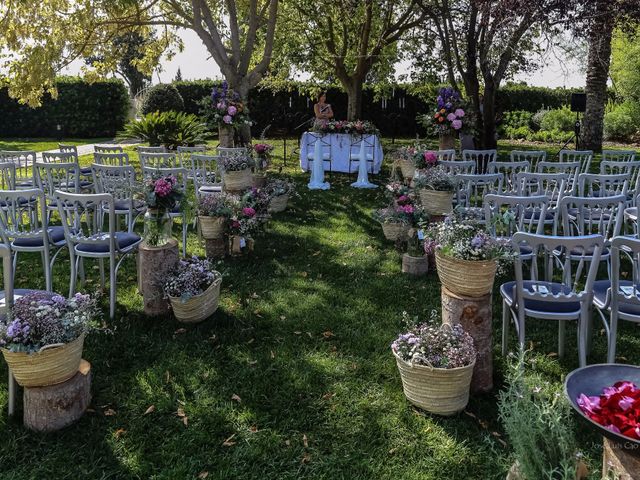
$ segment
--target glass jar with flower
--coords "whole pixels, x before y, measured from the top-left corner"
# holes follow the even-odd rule
[[[34,387],[52,385],[64,382],[76,374],[81,362],[85,335],[99,327],[101,312],[94,297],[78,293],[68,299],[54,292],[34,291],[17,299],[6,321],[0,321],[0,349],[18,384],[25,387]]]
[[[147,208],[144,217],[144,240],[148,246],[160,247],[169,243],[172,237],[172,220],[170,214],[173,211],[179,206],[184,194],[183,190],[178,185],[176,177],[168,175],[155,174],[144,183],[143,189],[141,197],[145,201]]]
[[[164,285],[165,296],[169,299],[176,319],[184,323],[195,323],[203,321],[215,313],[218,307],[222,277],[209,260],[195,257],[180,260],[175,269],[171,271]]]
[[[476,359],[476,352],[472,337],[464,331],[461,325],[438,324],[438,313],[432,310],[430,322],[420,323],[417,317],[412,318],[404,311],[403,318],[407,326],[407,331],[399,335],[391,346],[402,381],[405,397],[414,405],[429,412],[441,415],[452,415],[464,409],[468,403],[471,380]]]
[[[436,216],[446,215],[452,212],[453,208],[453,197],[455,188],[455,184],[451,175],[441,166],[437,166],[424,170],[414,177],[414,184],[415,188],[419,193],[421,203],[423,207],[429,215]]]
[[[251,170],[255,163],[252,157],[248,155],[239,155],[219,158],[219,164],[223,171],[223,186],[226,191],[235,192],[241,192],[253,186],[253,179]]]
[[[198,221],[202,237],[206,240],[218,240],[223,238],[228,219],[231,217],[234,203],[233,199],[228,193],[222,193],[201,195],[198,200],[197,207]]]
[[[443,286],[453,294],[468,297],[480,297],[491,293],[499,261],[506,263],[513,259],[513,251],[508,241],[496,239],[490,235],[482,224],[470,220],[462,221],[454,217],[447,217],[445,221],[432,226],[429,235],[433,237],[437,244],[435,256],[438,275]]]

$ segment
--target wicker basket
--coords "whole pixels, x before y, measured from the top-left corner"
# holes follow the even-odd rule
[[[402,259],[402,272],[412,275],[418,276],[422,276],[428,273],[429,267],[429,261],[427,256],[412,256],[407,253],[404,253]]]
[[[205,320],[215,313],[218,307],[219,301],[222,278],[218,277],[202,294],[192,297],[185,301],[178,297],[169,297],[173,312],[177,320],[183,323],[197,323]]]
[[[415,406],[432,413],[446,416],[455,414],[463,410],[468,403],[471,379],[475,362],[465,367],[446,369],[408,363],[394,353],[402,381],[405,397]]]
[[[407,225],[397,222],[390,223],[382,223],[382,227],[384,235],[386,239],[391,241],[406,240],[410,227]]]
[[[72,377],[77,373],[82,357],[84,341],[84,333],[76,339],[66,344],[47,345],[38,352],[30,354],[23,352],[11,352],[6,349],[2,349],[2,353],[18,384],[24,387],[36,387],[54,385],[64,382]]]
[[[452,203],[453,197],[453,192],[432,190],[433,189],[421,189],[419,192],[421,204],[427,213],[432,216],[449,215],[453,209]]]
[[[236,171],[226,171],[224,174],[223,182],[225,190],[230,191],[241,191],[249,189],[253,186],[253,176],[250,169],[248,168],[242,170]]]
[[[437,250],[435,256],[438,275],[442,285],[452,293],[457,295],[469,297],[481,297],[492,292],[493,285],[497,268],[497,264],[496,260],[476,261],[464,260],[458,259],[443,255]]]
[[[397,161],[400,168],[402,175],[405,180],[411,180],[415,175],[415,171],[416,169],[414,164],[412,161],[405,159],[400,159]]]
[[[224,235],[225,222],[225,218],[223,217],[198,216],[198,221],[200,225],[200,229],[203,239],[208,240],[222,239]]]
[[[279,196],[273,197],[269,203],[268,212],[273,213],[277,213],[282,212],[286,210],[289,199],[289,194],[285,194]]]

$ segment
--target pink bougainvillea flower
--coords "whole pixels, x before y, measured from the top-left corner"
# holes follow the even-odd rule
[[[451,126],[456,130],[458,130],[462,128],[462,121],[458,119],[451,121]]]
[[[457,109],[456,109],[454,113],[456,117],[460,118],[464,117],[465,113],[463,109],[459,108]]]

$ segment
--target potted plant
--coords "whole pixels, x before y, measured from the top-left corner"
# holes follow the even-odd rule
[[[218,240],[223,238],[226,226],[226,223],[231,216],[233,207],[233,201],[231,197],[225,193],[215,194],[203,195],[199,198],[197,206],[198,221],[202,237],[206,240]]]
[[[277,179],[267,184],[266,190],[270,198],[270,202],[267,210],[271,213],[278,213],[286,210],[290,198],[295,192],[295,184],[289,181]]]
[[[448,215],[453,209],[453,197],[455,188],[455,184],[450,174],[445,171],[440,165],[423,171],[418,175],[414,177],[414,185],[419,194],[422,205],[429,215],[436,216]]]
[[[485,231],[484,226],[474,221],[461,221],[449,216],[445,221],[434,225],[432,234],[437,244],[435,255],[437,271],[442,285],[454,294],[469,297],[479,297],[489,294],[492,290],[499,260],[512,260],[513,252],[508,241],[501,241],[493,237]]]
[[[407,235],[411,227],[416,224],[425,217],[424,213],[422,209],[410,203],[403,205],[394,205],[374,211],[373,218],[381,223],[385,238],[392,241],[403,241],[407,239]]]
[[[410,233],[407,248],[407,252],[403,254],[402,261],[402,272],[405,273],[416,276],[422,276],[428,273],[429,261],[425,249],[424,234],[422,230],[411,230]]]
[[[448,324],[437,325],[437,312],[432,311],[430,323],[419,323],[417,317],[412,319],[404,312],[403,316],[408,329],[405,333],[400,334],[391,346],[402,381],[405,396],[412,404],[429,412],[441,415],[452,415],[463,410],[468,403],[470,386],[476,355],[472,337],[464,331],[461,325],[452,326]]]
[[[178,187],[176,177],[173,176],[155,175],[144,183],[142,197],[147,207],[144,217],[144,240],[149,246],[160,247],[169,243],[172,237],[172,220],[170,213],[176,208],[183,198],[184,192]]]
[[[77,372],[81,361],[85,335],[98,326],[101,314],[94,297],[78,293],[69,299],[52,292],[35,291],[17,299],[6,322],[0,322],[0,349],[18,384],[24,387],[32,387],[52,385],[64,382],[74,376]]]
[[[259,188],[264,187],[266,182],[266,169],[269,167],[271,159],[271,153],[274,147],[268,143],[262,142],[254,145],[253,150],[256,156],[253,178],[253,186]]]
[[[225,79],[220,88],[214,87],[212,91],[211,98],[203,101],[201,112],[210,125],[218,128],[219,136],[219,146],[228,148],[234,147],[234,132],[244,126],[250,127],[252,123],[248,115],[248,110],[242,101],[240,95],[229,87]]]
[[[215,270],[209,260],[192,257],[193,258],[180,260],[174,270],[170,274],[164,286],[164,293],[171,303],[172,309],[177,320],[184,323],[198,323],[208,318],[217,310],[219,301],[222,276],[219,272]]]
[[[229,221],[229,253],[233,256],[239,256],[245,253],[252,251],[254,247],[254,243],[253,234],[260,228],[260,221],[254,208],[246,205],[242,202],[238,202]]]
[[[220,158],[219,162],[223,170],[223,184],[225,190],[234,192],[243,191],[253,186],[253,179],[251,170],[254,165],[254,160],[249,156],[231,156]]]

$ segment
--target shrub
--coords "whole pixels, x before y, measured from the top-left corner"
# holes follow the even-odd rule
[[[557,130],[565,132],[573,132],[575,123],[576,114],[572,112],[568,106],[561,107],[563,108],[548,111],[546,115],[542,118],[540,126],[542,130]]]
[[[0,137],[113,137],[126,123],[129,112],[130,102],[128,92],[122,81],[113,79],[89,83],[75,77],[61,77],[56,80],[58,99],[52,99],[48,94],[43,97],[41,107],[33,108],[20,104],[9,96],[6,88],[0,88]]]
[[[180,112],[184,111],[184,102],[182,97],[176,88],[176,87],[170,84],[159,84],[150,88],[144,98],[141,107],[141,113],[144,115],[154,112],[167,112],[171,111]]]
[[[126,125],[123,132],[119,133],[119,138],[124,139],[141,139],[153,146],[157,146],[162,145],[169,149],[173,150],[178,146],[193,146],[204,141],[206,130],[205,126],[196,116],[173,111],[171,112],[156,112],[150,113],[137,120],[133,120]]]

